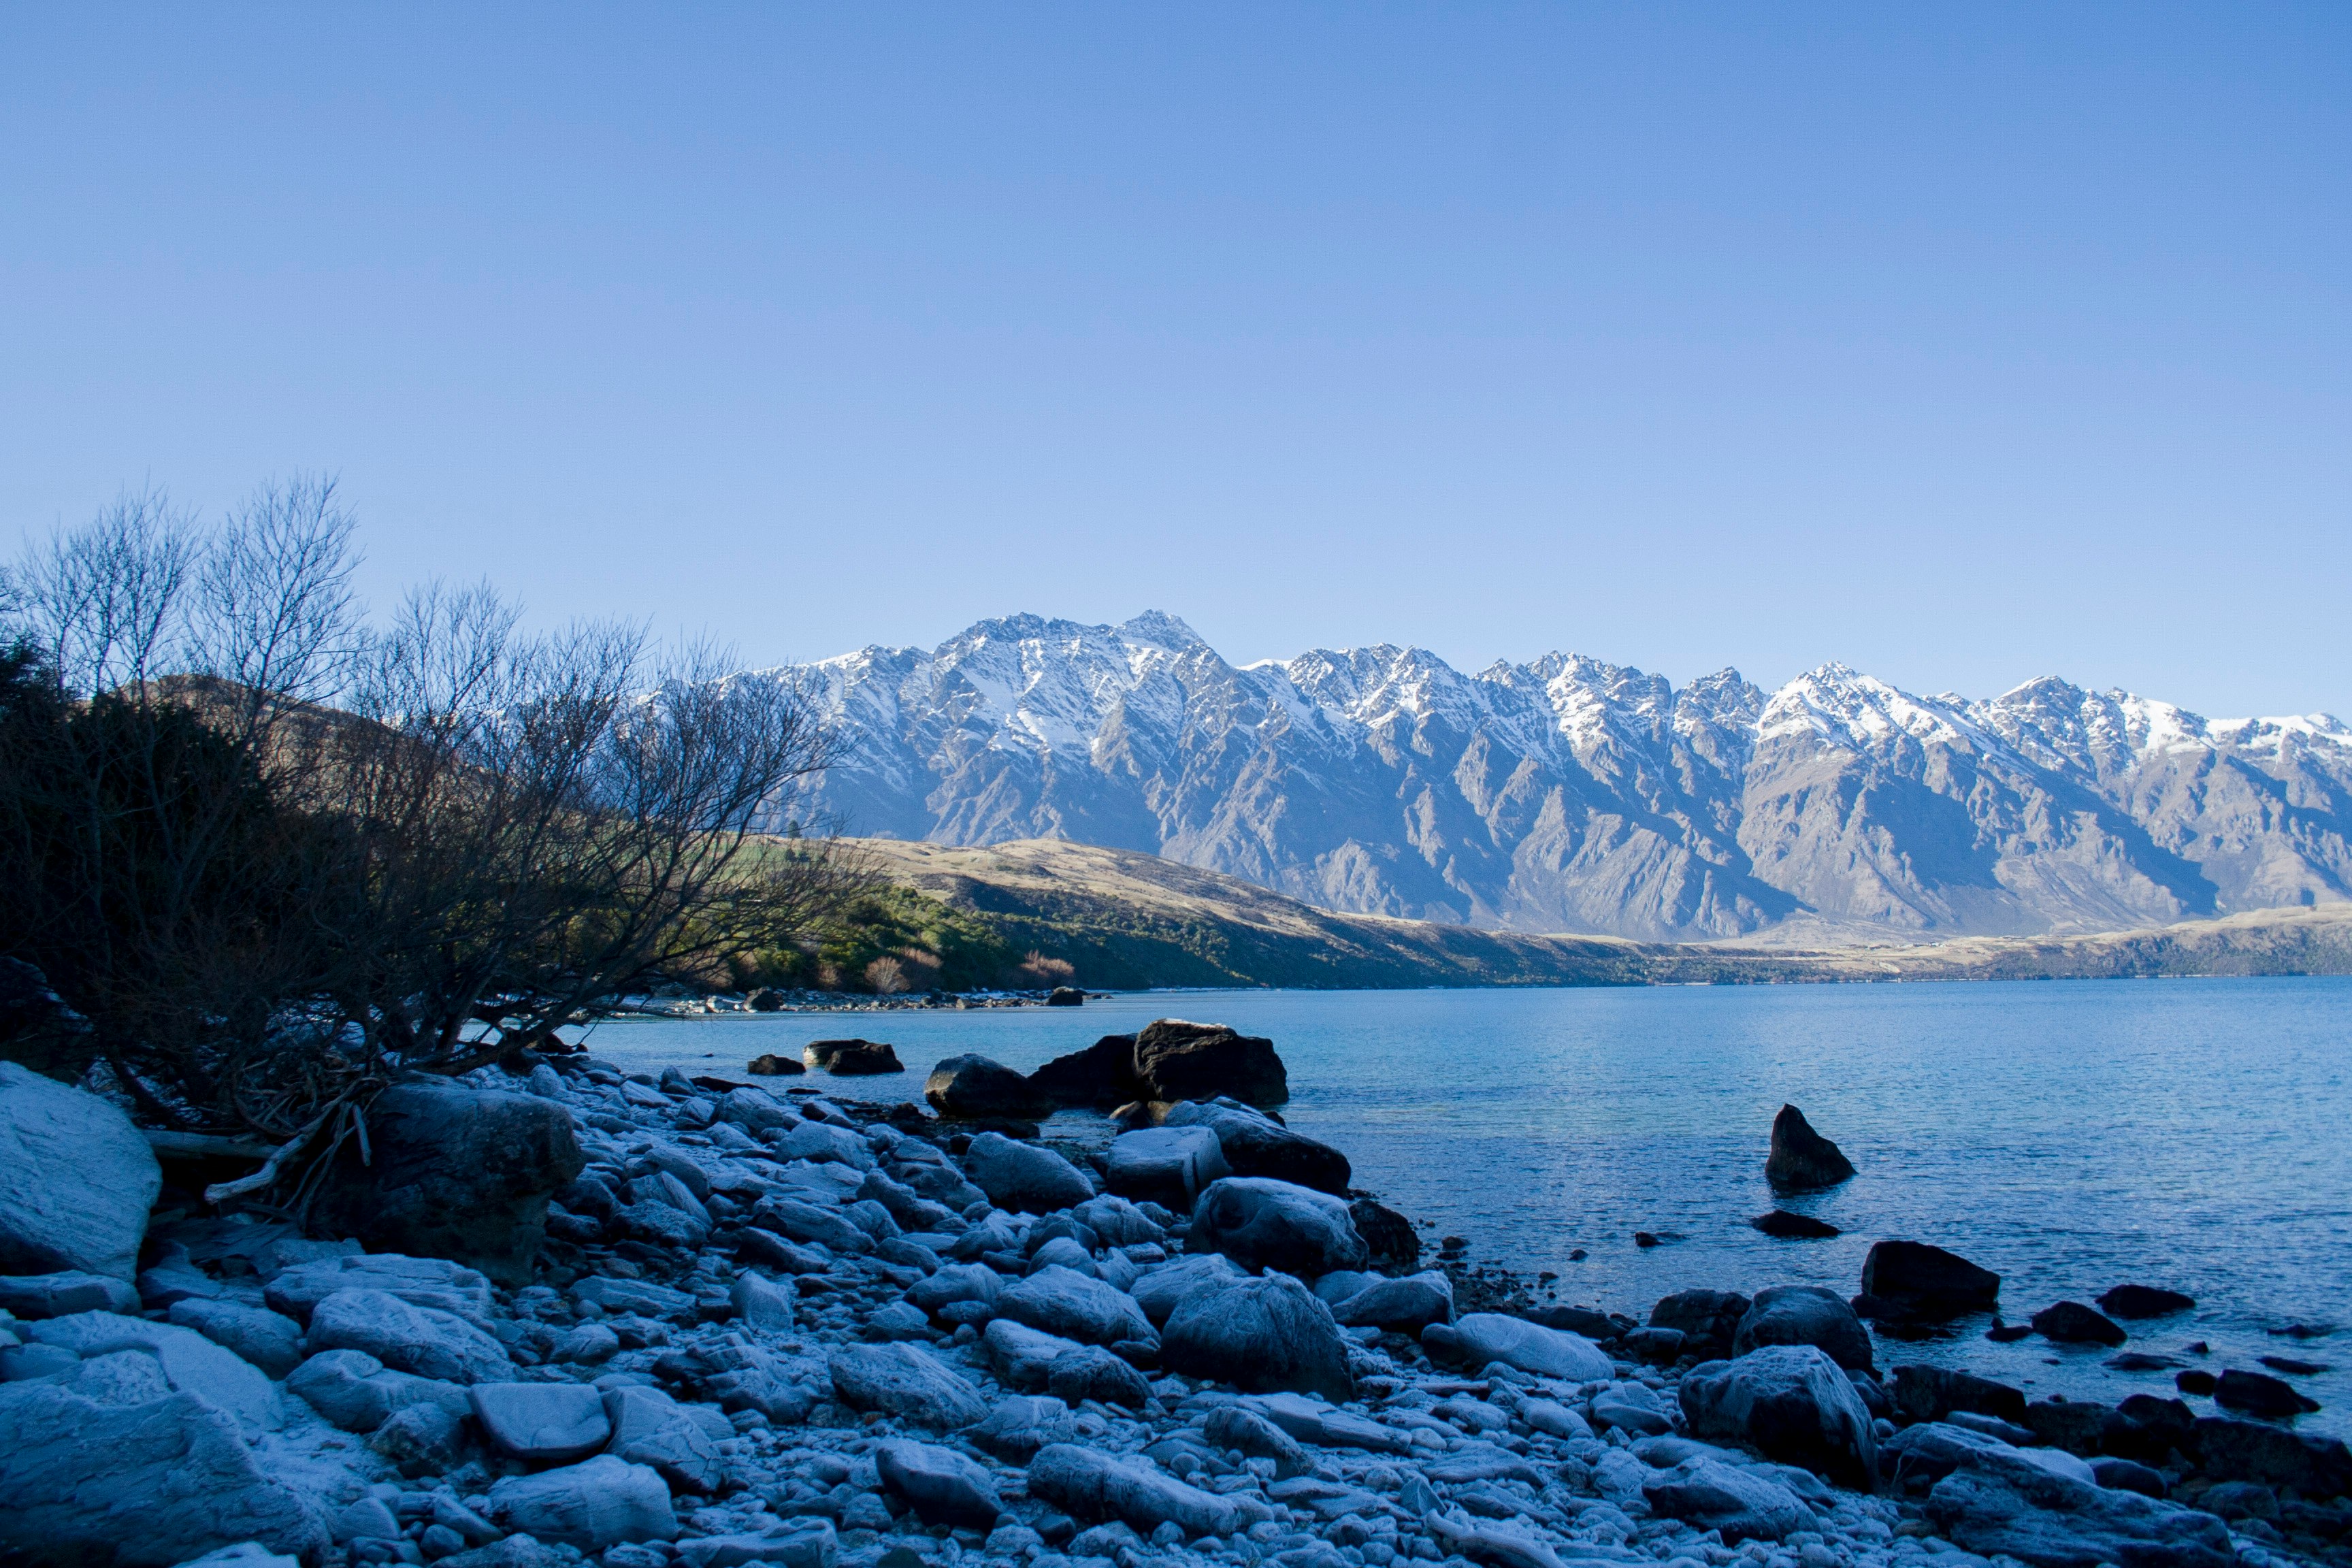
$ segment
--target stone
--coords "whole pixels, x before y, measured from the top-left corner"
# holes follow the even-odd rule
[[[2031,1320],[2032,1330],[2056,1343],[2096,1343],[2113,1346],[2124,1343],[2127,1336],[2123,1329],[2096,1310],[2076,1301],[2062,1300],[2034,1314]]]
[[[2160,1499],[2168,1497],[2169,1487],[2161,1472],[2133,1460],[2111,1456],[2091,1459],[2090,1465],[2095,1483],[2104,1488],[2134,1491],[2145,1496]]]
[[[1866,1256],[1862,1274],[1863,1299],[1853,1304],[1861,1315],[1942,1320],[1991,1309],[1998,1304],[2000,1277],[1943,1248],[1907,1240],[1884,1240],[1874,1244]]]
[[[308,1341],[313,1349],[357,1349],[373,1355],[388,1367],[426,1377],[462,1383],[510,1380],[514,1369],[501,1344],[496,1339],[454,1314],[414,1306],[383,1290],[356,1289],[339,1291],[321,1301],[312,1312]]]
[[[1077,1342],[1034,1329],[1004,1317],[989,1321],[982,1332],[982,1342],[1001,1380],[1009,1387],[1031,1393],[1045,1391],[1054,1364],[1066,1352],[1080,1348]]]
[[[416,1403],[396,1411],[368,1437],[368,1446],[405,1477],[414,1479],[444,1473],[457,1465],[464,1437],[463,1416],[437,1405]]]
[[[1673,1424],[1659,1395],[1640,1383],[1616,1382],[1595,1394],[1590,1405],[1592,1421],[1603,1426],[1613,1427],[1642,1436],[1660,1436],[1671,1432]]]
[[[1694,1289],[1670,1295],[1656,1302],[1648,1320],[1650,1327],[1675,1329],[1685,1334],[1688,1351],[1700,1354],[1728,1357],[1737,1331],[1752,1304],[1750,1298],[1735,1292]]]
[[[478,1271],[441,1258],[378,1254],[341,1256],[295,1265],[277,1273],[265,1288],[265,1299],[270,1308],[306,1326],[319,1302],[343,1289],[362,1289],[386,1292],[414,1306],[454,1314],[477,1323],[488,1321],[491,1308],[491,1285]]]
[[[1271,1116],[1228,1097],[1204,1102],[1185,1101],[1171,1107],[1160,1121],[1163,1127],[1205,1127],[1217,1137],[1223,1160],[1233,1175],[1269,1177],[1342,1196],[1348,1194],[1351,1174],[1349,1162],[1338,1149],[1292,1131]]]
[[[44,1321],[30,1325],[31,1337],[39,1343],[68,1350],[86,1359],[129,1351],[151,1355],[172,1390],[202,1397],[236,1418],[247,1435],[280,1426],[283,1414],[268,1376],[243,1358],[188,1329],[110,1312],[94,1311]]]
[[[1042,1396],[1019,1396],[1001,1401],[982,1422],[961,1435],[981,1448],[1007,1462],[1025,1466],[1040,1449],[1052,1444],[1073,1441],[1076,1436],[1067,1405],[1059,1399]]]
[[[592,1275],[575,1281],[570,1289],[573,1299],[581,1302],[593,1304],[608,1314],[636,1315],[664,1319],[689,1318],[697,1309],[694,1296],[648,1280],[619,1279]]]
[[[1068,1217],[1094,1231],[1102,1246],[1119,1247],[1167,1241],[1166,1230],[1125,1197],[1106,1193],[1071,1208]]]
[[[975,1424],[986,1416],[987,1407],[970,1381],[921,1348],[908,1342],[837,1348],[827,1362],[835,1392],[843,1403],[859,1410],[879,1411],[938,1431],[951,1431]]]
[[[583,1459],[603,1448],[613,1435],[601,1394],[592,1386],[568,1384],[477,1384],[469,1390],[472,1411],[490,1446],[501,1455],[529,1462],[562,1465]]]
[[[994,1481],[984,1468],[954,1449],[902,1439],[888,1439],[876,1446],[873,1456],[883,1486],[928,1524],[991,1529],[1004,1510]]]
[[[1086,994],[1078,988],[1066,985],[1056,985],[1051,989],[1045,1000],[1045,1005],[1050,1006],[1078,1006],[1083,1005]]]
[[[1096,1195],[1094,1184],[1055,1151],[1013,1140],[1000,1132],[987,1131],[974,1137],[963,1159],[964,1172],[995,1206],[1011,1211],[1045,1214],[1085,1203]]]
[[[1413,1453],[1414,1446],[1407,1433],[1297,1393],[1274,1393],[1245,1396],[1243,1406],[1261,1415],[1298,1442],[1397,1454]]]
[[[1356,1230],[1345,1201],[1294,1184],[1261,1177],[1228,1177],[1212,1184],[1196,1203],[1187,1246],[1193,1251],[1220,1251],[1249,1271],[1267,1267],[1307,1279],[1339,1269],[1361,1269],[1369,1260],[1369,1249]]]
[[[2352,1455],[2342,1439],[2295,1432],[2284,1427],[2225,1416],[2196,1418],[2193,1428],[2195,1452],[2208,1475],[2294,1489],[2307,1498],[2352,1495]]]
[[[2112,1289],[2097,1298],[2099,1306],[2113,1317],[2128,1320],[2156,1318],[2193,1309],[2196,1305],[2195,1299],[2179,1291],[2134,1284],[2125,1284]]]
[[[674,1561],[684,1568],[739,1568],[745,1564],[781,1564],[784,1568],[835,1568],[838,1554],[838,1535],[832,1520],[823,1518],[799,1518],[776,1530],[755,1533],[734,1533],[697,1537],[678,1542]],[[604,1558],[607,1568],[617,1568],[614,1556]]]
[[[177,1568],[302,1568],[300,1558],[292,1555],[270,1552],[257,1542],[248,1541],[217,1550],[179,1564]]]
[[[793,1330],[797,1293],[790,1281],[776,1282],[751,1268],[739,1273],[730,1289],[730,1302],[737,1317],[751,1328],[761,1332],[782,1333]]]
[[[1237,1405],[1221,1405],[1207,1412],[1202,1435],[1217,1448],[1240,1451],[1246,1457],[1265,1458],[1274,1461],[1276,1478],[1287,1478],[1309,1472],[1314,1463],[1296,1439],[1260,1413]]]
[[[1129,1199],[1155,1202],[1178,1212],[1190,1212],[1202,1191],[1230,1173],[1215,1131],[1202,1126],[1145,1127],[1115,1136],[1105,1156],[1104,1182],[1109,1192]]]
[[[1134,1075],[1142,1091],[1137,1098],[1157,1101],[1209,1100],[1223,1095],[1255,1107],[1276,1107],[1288,1100],[1286,1067],[1268,1038],[1242,1036],[1229,1026],[1161,1018],[1149,1025],[1135,1037],[1133,1050]]]
[[[1927,1516],[1940,1534],[1964,1549],[1986,1556],[2005,1555],[2039,1568],[2093,1568],[2101,1563],[2128,1564],[2136,1568],[2231,1568],[2237,1561],[2228,1529],[2217,1517],[2126,1490],[2104,1489],[2093,1481],[2054,1474],[2019,1450],[1985,1454],[1939,1480],[1927,1499]]]
[[[994,1304],[997,1313],[1035,1329],[1082,1342],[1107,1345],[1127,1341],[1152,1342],[1159,1336],[1134,1297],[1064,1266],[1048,1266],[999,1292]]]
[[[787,1130],[799,1124],[801,1118],[764,1090],[755,1087],[746,1087],[727,1092],[718,1103],[717,1120],[738,1127],[755,1136],[772,1130]],[[795,1063],[791,1070],[796,1073],[802,1070]]]
[[[1110,1351],[1093,1345],[1080,1345],[1057,1354],[1048,1367],[1045,1389],[1053,1396],[1074,1405],[1087,1399],[1140,1411],[1152,1400],[1150,1385],[1139,1372]]]
[[[1410,1221],[1396,1211],[1371,1199],[1358,1197],[1349,1202],[1349,1214],[1370,1252],[1370,1266],[1395,1274],[1411,1273],[1418,1268],[1422,1247]]]
[[[286,1377],[287,1391],[301,1397],[331,1423],[346,1431],[363,1434],[374,1431],[398,1410],[417,1403],[438,1403],[462,1415],[470,1412],[470,1402],[462,1385],[388,1370],[374,1357],[355,1350],[328,1350],[310,1355]]]
[[[68,1270],[45,1274],[0,1277],[0,1310],[22,1320],[37,1320],[96,1310],[135,1315],[142,1310],[142,1291],[117,1276]]]
[[[1811,1344],[1824,1351],[1847,1371],[1870,1372],[1874,1364],[1870,1335],[1845,1300],[1818,1286],[1772,1286],[1759,1292],[1735,1333],[1731,1351],[1735,1358],[1769,1344]]]
[[[488,1512],[503,1529],[593,1552],[620,1543],[673,1540],[678,1531],[667,1484],[653,1469],[604,1454],[578,1464],[530,1476],[503,1478],[489,1489]]]
[[[53,1080],[15,1061],[0,1061],[0,1272],[22,1276],[79,1271],[132,1282],[151,1210],[161,1190],[161,1171],[150,1145],[123,1111],[103,1099]]]
[[[1080,1051],[1052,1059],[1029,1075],[1029,1082],[1036,1091],[1055,1105],[1108,1109],[1146,1098],[1135,1075],[1135,1035],[1112,1035]]]
[[[1584,1336],[1496,1313],[1470,1313],[1458,1318],[1450,1325],[1431,1324],[1422,1334],[1423,1343],[1442,1349],[1459,1363],[1476,1368],[1496,1361],[1528,1373],[1573,1382],[1604,1381],[1613,1374],[1609,1357]]]
[[[229,1300],[186,1298],[173,1303],[168,1312],[168,1321],[173,1325],[193,1330],[254,1365],[272,1379],[286,1377],[302,1360],[300,1324],[278,1312]]]
[[[1768,1236],[1780,1239],[1823,1239],[1835,1237],[1843,1233],[1838,1226],[1811,1216],[1776,1208],[1767,1214],[1751,1218],[1748,1223],[1752,1227]]]
[[[935,1065],[925,1082],[924,1098],[942,1118],[963,1120],[996,1118],[1032,1119],[1049,1114],[1055,1103],[1034,1088],[1024,1075],[988,1058],[968,1053],[946,1058]]]
[[[1185,1257],[1146,1271],[1129,1289],[1151,1323],[1164,1325],[1183,1296],[1195,1289],[1217,1288],[1249,1276],[1221,1253]]]
[[[478,1089],[453,1082],[406,1082],[384,1089],[367,1109],[368,1149],[363,1160],[358,1139],[345,1142],[315,1201],[313,1224],[332,1235],[357,1237],[372,1252],[394,1252],[455,1260],[509,1286],[529,1285],[533,1263],[544,1243],[549,1199],[578,1175],[585,1163],[566,1107],[534,1095]]]
[[[1054,1444],[1040,1450],[1027,1467],[1028,1492],[1085,1522],[1116,1520],[1146,1533],[1171,1522],[1191,1538],[1211,1535],[1225,1537],[1270,1514],[1264,1504],[1238,1497],[1224,1497],[1195,1489],[1144,1466],[1073,1444]]]
[[[129,1406],[101,1404],[52,1384],[19,1382],[0,1388],[0,1548],[35,1562],[110,1561],[132,1568],[163,1568],[249,1541],[272,1552],[310,1558],[330,1544],[325,1523],[309,1499],[268,1473],[243,1439],[234,1415],[195,1394],[183,1392]]]
[[[1957,1370],[1911,1364],[1893,1370],[1891,1396],[1895,1408],[1907,1422],[1939,1422],[1954,1411],[1972,1411],[2022,1426],[2029,1426],[2026,1398],[2021,1389]]]
[[[807,1067],[838,1076],[870,1076],[905,1071],[891,1045],[857,1038],[811,1041],[803,1050],[803,1059]]]
[[[1245,1390],[1317,1393],[1337,1403],[1356,1397],[1348,1345],[1328,1309],[1295,1279],[1279,1274],[1234,1280],[1188,1292],[1177,1301],[1162,1330],[1160,1347],[1162,1364],[1189,1375],[1225,1382]]]
[[[1664,1366],[1672,1364],[1683,1356],[1689,1338],[1679,1330],[1645,1326],[1624,1332],[1620,1338],[1623,1353],[1643,1362]]]
[[[1643,1483],[1642,1493],[1656,1514],[1685,1521],[1699,1531],[1718,1530],[1727,1546],[1747,1540],[1779,1541],[1798,1531],[1818,1529],[1820,1521],[1792,1491],[1752,1469],[1703,1458],[1688,1460]]]
[[[751,1215],[751,1226],[782,1235],[793,1242],[821,1246],[841,1254],[858,1255],[873,1250],[872,1238],[835,1211],[797,1199],[774,1197],[762,1198]]]
[[[1816,1189],[1838,1184],[1853,1177],[1856,1171],[1836,1144],[1814,1131],[1798,1107],[1784,1103],[1774,1119],[1766,1168],[1767,1181],[1775,1188],[1786,1190]]]
[[[705,1423],[659,1388],[625,1385],[605,1390],[602,1395],[603,1409],[611,1431],[605,1452],[620,1460],[651,1468],[674,1488],[703,1493],[716,1493],[724,1477],[719,1437]]]
[[[1331,1309],[1334,1318],[1341,1326],[1368,1326],[1417,1336],[1428,1324],[1452,1322],[1455,1304],[1450,1278],[1441,1271],[1433,1270],[1402,1279],[1379,1279],[1349,1295]]]
[[[2220,1375],[2212,1398],[2223,1408],[2270,1418],[2285,1418],[2318,1410],[2321,1406],[2280,1378],[2241,1369],[2226,1369]]]
[[[1748,1443],[1770,1458],[1807,1468],[1838,1484],[1869,1489],[1876,1476],[1875,1443],[1871,1416],[1843,1370],[1825,1352],[1811,1345],[1770,1346],[1728,1361],[1705,1363],[1685,1373],[1679,1386],[1679,1400],[1690,1435],[1702,1438],[1726,1437]]]
[[[797,1076],[804,1074],[806,1069],[802,1062],[795,1058],[772,1053],[753,1057],[746,1063],[746,1071],[755,1076]]]
[[[867,1142],[854,1130],[812,1120],[787,1132],[772,1145],[776,1158],[786,1161],[803,1160],[837,1163],[862,1171],[872,1170],[877,1159]]]
[[[981,1263],[946,1265],[908,1289],[907,1301],[935,1316],[950,1305],[973,1301],[992,1308],[1003,1287],[1003,1277]]]

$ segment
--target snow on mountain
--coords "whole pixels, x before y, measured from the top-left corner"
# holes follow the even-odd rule
[[[1570,653],[1464,674],[1426,650],[1384,645],[1233,667],[1178,617],[1153,612],[1112,627],[1020,615],[981,622],[933,649],[871,647],[793,671],[816,684],[846,742],[819,803],[847,832],[972,846],[1040,836],[1138,850],[1240,876],[1329,909],[1507,928],[1691,941],[1773,931],[1800,935],[2010,933],[2115,929],[2253,908],[2352,900],[2352,729],[2326,715],[2211,721],[2166,703],[2044,678],[1988,700],[1915,695],[1833,662],[1766,693],[1728,669],[1676,689],[1664,678]]]

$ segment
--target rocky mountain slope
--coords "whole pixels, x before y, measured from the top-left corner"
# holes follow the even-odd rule
[[[1019,616],[982,622],[933,650],[877,647],[771,675],[815,681],[850,742],[817,805],[853,833],[956,846],[1049,837],[1143,852],[1234,875],[1327,910],[1518,931],[1602,933],[1654,942],[1768,935],[1804,942],[2105,931],[2352,899],[2352,729],[2327,716],[2213,721],[2155,700],[2041,679],[1991,700],[1916,696],[1834,663],[1768,692],[1727,670],[1676,689],[1664,678],[1570,654],[1464,675],[1426,651],[1382,646],[1234,667],[1175,617],[1151,613],[1114,627]]]

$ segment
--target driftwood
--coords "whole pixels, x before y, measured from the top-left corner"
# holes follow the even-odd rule
[[[159,1159],[234,1158],[267,1161],[278,1152],[280,1147],[237,1137],[144,1129],[143,1135]]]

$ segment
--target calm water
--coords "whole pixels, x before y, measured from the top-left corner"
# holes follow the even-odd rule
[[[2306,1426],[2352,1432],[2352,979],[2288,979],[1417,992],[1160,992],[1061,1009],[721,1017],[606,1024],[590,1048],[625,1066],[739,1069],[749,1057],[842,1034],[889,1039],[913,1072],[877,1079],[803,1079],[861,1100],[920,1100],[920,1078],[940,1057],[974,1050],[1021,1069],[1164,1015],[1220,1022],[1274,1038],[1290,1070],[1289,1123],[1347,1152],[1360,1186],[1518,1271],[1557,1270],[1561,1300],[1636,1313],[1675,1289],[1815,1282],[1852,1294],[1869,1243],[1897,1235],[1949,1247],[2003,1275],[2002,1306],[2013,1321],[2062,1297],[2085,1300],[2124,1280],[2179,1288],[2200,1300],[2195,1314],[2134,1327],[2131,1349],[2176,1353],[2200,1338],[2214,1350],[2190,1365],[2252,1367],[2263,1352],[2333,1363],[2330,1373],[2293,1379],[2328,1407]],[[1985,1342],[1980,1320],[1942,1342],[1880,1344],[1881,1366],[1918,1359],[1961,1365],[2043,1392],[2113,1400],[2136,1390],[2171,1393],[2170,1374],[2107,1372],[2105,1350]],[[1787,1204],[1843,1227],[1829,1241],[1772,1241],[1743,1223],[1774,1205],[1761,1172],[1772,1115],[1786,1100],[1842,1146],[1861,1173],[1838,1191]],[[2295,1342],[2264,1332],[2293,1321],[2345,1326],[2326,1338]],[[1063,1116],[1055,1135],[1102,1136],[1099,1118]],[[1683,1237],[1654,1250],[1634,1247],[1635,1229]]]

